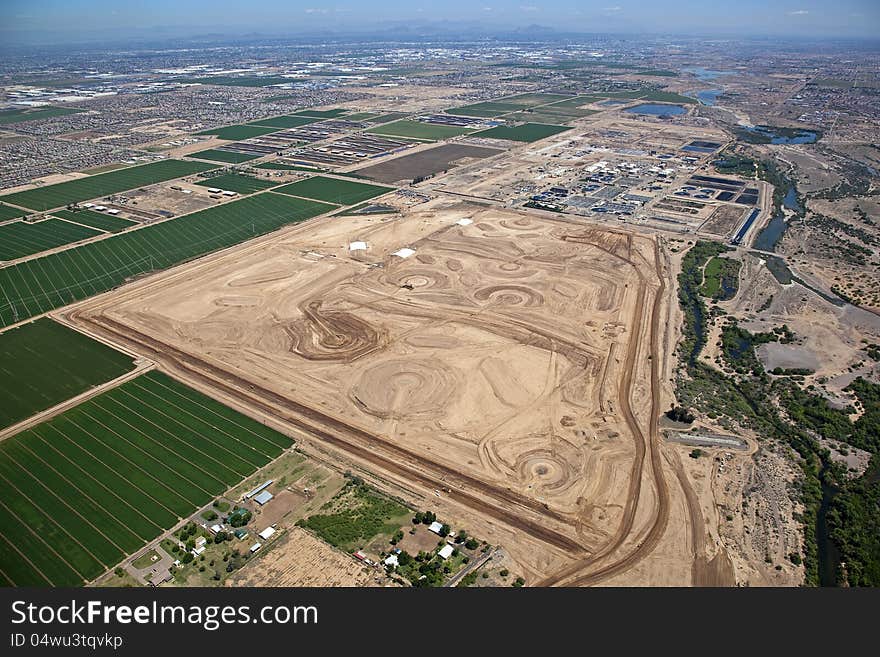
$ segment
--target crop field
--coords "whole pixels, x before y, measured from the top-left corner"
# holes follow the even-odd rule
[[[456,126],[441,125],[409,120],[402,120],[366,130],[366,132],[385,135],[411,138],[431,141],[453,137],[472,132],[472,129]]]
[[[226,174],[198,182],[196,185],[205,187],[221,189],[225,191],[233,191],[243,194],[248,194],[270,188],[279,184],[278,182],[269,181],[263,180],[240,174]]]
[[[110,232],[116,232],[132,226],[138,225],[136,222],[121,218],[117,216],[103,214],[89,210],[83,209],[77,211],[59,210],[53,212],[54,216],[105,231]]]
[[[266,193],[213,207],[134,231],[128,231],[112,237],[0,269],[0,327],[8,325],[108,290],[123,283],[130,277],[166,268],[187,260],[277,229],[286,224],[301,221],[332,210],[335,206],[273,193]]]
[[[349,110],[337,108],[336,109],[320,110],[310,110],[308,109],[294,112],[294,115],[299,116],[317,117],[323,119],[332,118],[336,118],[347,113]]]
[[[245,162],[262,156],[258,154],[233,152],[214,149],[207,149],[207,150],[191,153],[185,157],[234,164]]]
[[[17,109],[0,112],[0,125],[3,125],[35,120],[44,119],[78,113],[85,111],[80,109],[55,107],[47,107],[49,108],[29,109]]]
[[[507,126],[499,126],[475,133],[475,136],[488,138],[501,139],[525,142],[533,142],[572,129],[568,126],[533,123],[527,123],[515,127]]]
[[[328,202],[340,205],[348,205],[358,203],[383,194],[392,190],[387,187],[320,176],[317,176],[286,185],[275,190],[275,192]]]
[[[6,205],[0,203],[0,221],[5,221],[7,220],[24,216],[27,212],[23,210]]]
[[[20,433],[0,444],[0,581],[7,585],[39,585],[72,586],[91,580],[206,503],[281,454],[292,443],[290,439],[157,372],[150,372],[89,400],[51,420]]]
[[[216,167],[205,163],[173,160],[165,160],[148,164],[121,169],[110,172],[28,190],[3,196],[0,200],[36,210],[43,211],[73,203],[101,197],[178,178],[214,168]]]
[[[48,219],[37,223],[14,222],[0,225],[0,260],[11,260],[54,248],[66,244],[75,242],[101,234],[101,232],[56,219]]]
[[[200,135],[213,135],[222,140],[236,141],[256,137],[273,132],[277,131],[278,128],[262,126],[248,125],[233,125],[224,127],[209,129],[195,134]]]
[[[611,99],[627,99],[675,103],[696,104],[699,102],[695,99],[675,93],[655,90],[633,90],[635,91],[609,93],[604,95]]]
[[[567,95],[547,93],[526,93],[503,99],[504,102],[526,107],[535,107],[561,101],[569,100],[573,97]]]
[[[446,110],[446,114],[478,117],[483,118],[489,118],[498,116],[523,109],[521,105],[504,102],[482,102],[450,109]]]
[[[255,165],[255,168],[269,170],[306,171],[315,172],[317,168],[311,167],[306,167],[298,165],[281,162],[266,162]]]
[[[318,118],[314,118],[303,116],[285,115],[251,122],[247,125],[253,125],[271,127],[278,129],[284,129],[297,127],[309,124],[319,120]]]
[[[0,406],[0,428],[7,427],[79,394],[94,386],[113,379],[131,370],[133,365],[130,357],[48,318],[42,318],[0,334],[0,394],[4,402]]]

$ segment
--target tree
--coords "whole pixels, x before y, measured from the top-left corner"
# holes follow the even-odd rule
[[[451,528],[447,524],[443,524],[441,528],[439,534],[440,532],[440,536],[445,537],[449,534]]]
[[[187,552],[188,553],[184,554],[181,560],[183,564],[187,564],[191,563],[194,559],[193,553]]]

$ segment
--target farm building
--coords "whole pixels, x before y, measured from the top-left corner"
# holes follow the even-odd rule
[[[434,521],[429,525],[428,530],[436,534],[440,535],[443,525],[439,521]]]
[[[268,502],[275,496],[267,490],[263,490],[263,491],[254,496],[253,500],[261,506],[265,505]]]
[[[454,551],[454,547],[448,544],[441,548],[438,554],[442,559],[446,560],[452,555]]]

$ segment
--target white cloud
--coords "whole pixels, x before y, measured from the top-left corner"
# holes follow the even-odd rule
[[[523,6],[520,6],[520,10],[524,12],[535,12],[539,11],[539,7],[532,5],[527,5]]]
[[[306,10],[305,8],[305,13],[310,14],[326,14],[328,13],[328,9],[320,8],[307,8]]]
[[[788,12],[788,15],[793,16],[801,16],[808,15],[810,12],[807,10],[795,10]]]
[[[612,12],[618,12],[622,10],[622,7],[618,6],[612,6],[610,7],[606,7],[602,9],[604,10],[602,11],[611,13]]]

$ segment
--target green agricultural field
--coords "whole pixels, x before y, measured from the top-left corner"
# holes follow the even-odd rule
[[[695,104],[699,102],[695,99],[675,93],[646,89],[629,91],[608,93],[603,95],[609,99],[640,100],[647,101],[674,103]]]
[[[447,114],[462,116],[470,116],[480,118],[490,118],[500,116],[504,114],[521,110],[524,106],[516,104],[504,102],[483,102],[445,110]]]
[[[319,120],[318,118],[292,115],[285,115],[251,122],[247,125],[253,125],[271,127],[278,129],[287,129],[309,124]]]
[[[390,112],[384,114],[378,115],[368,121],[371,123],[376,124],[389,122],[398,120],[408,115],[404,112]],[[345,117],[348,119],[349,117]]]
[[[505,126],[500,126],[475,133],[474,136],[489,138],[528,142],[533,142],[572,129],[568,126],[553,125],[536,123],[527,123],[515,127]]]
[[[0,443],[0,573],[9,585],[76,586],[93,579],[189,515],[272,460],[292,444],[292,440],[154,370],[88,400],[66,412]]]
[[[366,132],[386,135],[433,141],[453,137],[472,132],[472,129],[456,126],[441,125],[418,121],[402,120],[396,122],[371,128]]]
[[[16,123],[50,118],[83,112],[83,109],[55,107],[45,107],[34,109],[17,109],[4,111],[0,112],[0,125],[4,125]]]
[[[237,164],[259,158],[262,155],[250,153],[244,153],[214,149],[209,149],[197,152],[186,155],[185,157],[232,164]]]
[[[0,221],[5,221],[11,219],[25,216],[27,213],[27,211],[3,204],[0,204]]]
[[[316,176],[277,188],[274,192],[334,203],[338,205],[348,205],[358,203],[390,191],[393,188],[320,176]]]
[[[0,326],[5,326],[111,289],[123,283],[130,277],[166,268],[219,249],[227,247],[277,229],[287,224],[298,222],[335,209],[331,205],[268,192],[227,203],[165,221],[137,230],[123,232],[107,238],[0,269]]]
[[[213,135],[222,140],[236,141],[251,138],[278,131],[278,128],[262,126],[248,125],[234,125],[223,127],[215,128],[196,133],[198,135]]]
[[[0,397],[4,401],[0,405],[0,428],[7,427],[77,395],[95,386],[120,376],[133,368],[132,358],[45,317],[0,334]]]
[[[121,169],[114,171],[2,196],[0,200],[36,210],[43,211],[64,206],[68,204],[94,199],[149,185],[159,183],[215,168],[215,166],[204,163],[174,160],[165,160],[157,162]]]
[[[81,209],[76,211],[64,210],[56,210],[52,214],[57,217],[102,230],[108,232],[117,232],[139,224],[136,222],[121,218],[117,216],[103,214],[86,209]]]
[[[35,223],[13,222],[0,225],[0,261],[16,259],[89,238],[101,234],[101,232],[56,219],[48,219]]]
[[[255,169],[276,170],[298,171],[315,172],[322,171],[323,169],[312,167],[308,167],[280,162],[266,162],[255,165]]]
[[[347,113],[349,110],[338,108],[333,109],[323,110],[314,110],[308,109],[294,112],[294,115],[301,116],[317,117],[322,119],[335,118],[339,117]]]
[[[359,113],[350,114],[345,117],[346,120],[351,121],[369,121],[377,118],[381,115],[373,112],[357,112]]]
[[[518,105],[522,107],[535,107],[561,101],[569,100],[573,97],[569,95],[546,93],[526,93],[510,97],[504,98],[502,102]]]
[[[200,186],[212,188],[218,188],[225,191],[233,191],[243,194],[248,194],[270,188],[281,183],[263,180],[240,174],[226,174],[201,181],[195,184]]]

